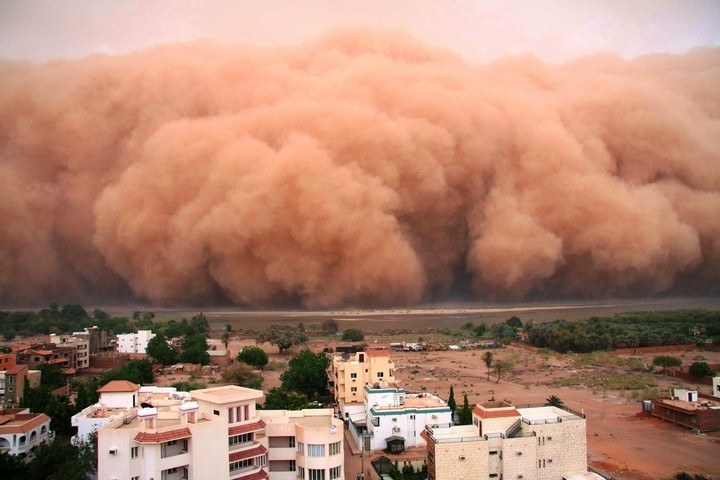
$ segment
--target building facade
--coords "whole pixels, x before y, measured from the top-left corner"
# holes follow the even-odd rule
[[[136,333],[122,334],[117,335],[117,351],[123,353],[146,353],[147,344],[156,335],[149,330],[140,330]]]
[[[74,347],[76,350],[76,354],[72,358],[73,362],[68,365],[71,368],[78,370],[90,367],[89,366],[90,354],[89,339],[82,337],[84,336],[68,335],[63,335],[51,334],[49,336],[49,340],[52,344],[65,347]]]
[[[586,423],[583,415],[563,409],[549,406],[518,408],[505,402],[492,402],[479,404],[473,411],[473,425],[427,427],[423,435],[427,439],[427,454],[429,478],[433,480],[455,480],[459,478],[497,478],[535,480],[558,479],[579,476],[583,478],[593,478],[594,474],[587,472],[587,452]]]
[[[383,383],[389,385],[395,385],[394,373],[395,365],[389,358],[390,351],[386,348],[367,348],[362,352],[352,354],[338,355],[333,358],[330,377],[333,384],[334,395],[340,416],[345,420],[349,420],[351,414],[364,412],[365,392],[364,387],[368,385],[372,386],[376,383]]]
[[[98,479],[103,480],[117,479],[198,480],[209,478],[235,480],[283,479],[330,480],[344,478],[343,426],[330,409],[294,411],[258,411],[255,404],[264,397],[261,391],[234,386],[225,386],[187,392],[176,392],[170,388],[142,387],[136,391],[118,392],[111,402],[103,391],[102,401],[118,406],[99,404],[85,412],[84,417],[103,417],[102,424],[97,426],[98,442]],[[84,423],[81,415],[73,422]]]

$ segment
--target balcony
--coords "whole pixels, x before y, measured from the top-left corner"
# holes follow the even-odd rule
[[[175,467],[164,470],[161,473],[161,480],[188,480],[188,467],[189,466],[185,465],[181,467]]]

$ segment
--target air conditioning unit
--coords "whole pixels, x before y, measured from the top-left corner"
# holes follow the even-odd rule
[[[111,448],[113,449],[109,449],[108,453],[112,455],[118,454],[116,453],[119,451],[115,448]]]
[[[459,458],[459,460],[463,461],[464,459],[465,461],[465,457],[464,455],[460,455]]]

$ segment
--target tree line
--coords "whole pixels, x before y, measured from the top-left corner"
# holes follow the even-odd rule
[[[720,343],[720,311],[698,310],[679,310],[677,311],[645,312],[617,315],[610,317],[593,317],[586,319],[571,321],[560,319],[545,323],[535,323],[529,322],[523,327],[526,331],[531,345],[541,348],[548,348],[562,353],[571,352],[580,353],[627,348],[651,347],[702,342],[712,338],[714,344]]]

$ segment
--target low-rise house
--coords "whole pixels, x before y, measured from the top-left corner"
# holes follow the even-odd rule
[[[445,401],[429,393],[410,394],[399,388],[383,383],[377,382],[372,386],[364,386],[365,407],[364,411],[350,415],[349,428],[360,450],[386,450],[399,453],[408,447],[423,446],[426,440],[421,435],[427,425],[449,424],[452,420],[452,411]]]
[[[0,452],[24,457],[31,453],[40,445],[44,443],[49,443],[54,436],[50,430],[50,423],[51,419],[45,414],[40,414],[30,413],[28,409],[18,408],[13,408],[9,409],[0,409]]]
[[[693,391],[681,389],[674,389],[672,398],[657,398],[650,400],[650,414],[656,418],[700,432],[720,431],[720,400],[712,396]]]

